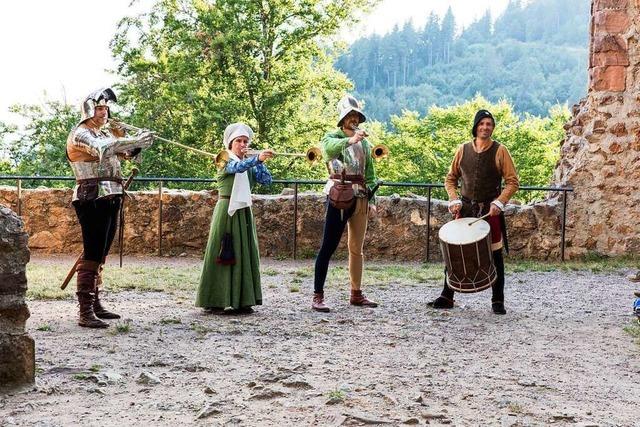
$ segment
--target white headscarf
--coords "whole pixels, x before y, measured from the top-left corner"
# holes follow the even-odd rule
[[[232,141],[236,138],[240,136],[245,136],[249,139],[249,143],[253,139],[254,133],[251,128],[247,125],[243,123],[234,123],[227,126],[224,132],[223,140],[224,148],[230,151],[230,145]]]
[[[243,208],[250,207],[252,204],[250,185],[247,171],[235,174],[234,180],[228,208],[228,215],[233,216],[236,211]],[[224,130],[223,143],[229,155],[229,158],[238,161],[242,160],[232,152],[230,145],[233,140],[241,136],[247,137],[250,143],[254,134],[251,128],[247,125],[243,123],[232,123]]]

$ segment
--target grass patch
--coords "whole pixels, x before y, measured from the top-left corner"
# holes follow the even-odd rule
[[[300,292],[300,286],[297,284],[293,283],[289,285],[289,291],[292,293]]]
[[[304,248],[298,250],[297,255],[298,259],[314,259],[317,255],[317,251],[312,249]]]
[[[203,336],[212,331],[211,330],[210,328],[200,323],[199,323],[194,322],[190,324],[190,329],[197,333],[199,335]]]
[[[102,367],[102,365],[97,364],[93,364],[89,369],[89,371],[96,373],[100,371]]]
[[[131,324],[128,322],[124,322],[120,323],[116,323],[114,331],[115,334],[126,334],[131,332],[132,328],[131,329]]]
[[[181,320],[177,318],[164,318],[160,320],[160,324],[164,325],[177,324],[181,324]]]
[[[193,292],[197,288],[201,272],[201,266],[183,266],[179,265],[171,266],[144,266],[132,264],[126,264],[121,268],[109,264],[105,270],[104,281],[109,292],[118,292],[127,290],[167,292],[171,293],[184,291]],[[39,264],[33,261],[27,265],[27,277],[28,283],[27,298],[33,300],[58,300],[75,298],[75,276],[64,291],[60,287],[71,266],[66,264]]]
[[[411,285],[428,283],[433,284],[439,284],[443,276],[443,267],[439,264],[426,264],[422,265],[414,264],[408,264],[404,265],[399,263],[383,265],[376,264],[365,266],[363,277],[363,281],[368,285],[372,285],[384,288],[390,284],[405,285]],[[348,283],[349,279],[348,267],[344,266],[330,266],[327,281],[336,284]]]
[[[48,324],[44,324],[36,328],[38,331],[51,332],[52,330],[51,326]]]
[[[346,397],[346,393],[342,390],[338,389],[336,390],[332,390],[327,393],[327,398],[332,401],[343,401]]]
[[[605,272],[611,272],[626,269],[637,269],[638,259],[631,257],[621,257],[611,258],[599,256],[586,256],[582,259],[563,262],[557,261],[511,260],[507,259],[505,266],[507,273],[530,272],[552,272],[557,271],[561,272],[582,271],[586,271],[594,273]]]
[[[105,271],[104,279],[107,291],[116,292],[128,290],[165,292],[178,295],[194,292],[198,286],[202,265],[173,265],[170,259],[165,266],[147,265],[136,263],[125,264],[122,268],[110,264]],[[443,264],[439,262],[425,264],[409,263],[381,263],[373,261],[366,261],[363,280],[366,286],[391,287],[395,285],[406,286],[440,286],[443,276]],[[583,271],[591,273],[602,273],[619,272],[637,269],[638,259],[632,257],[612,258],[590,255],[583,259],[564,262],[548,262],[508,259],[506,263],[507,274],[527,272],[560,272]],[[64,291],[59,288],[70,267],[68,263],[44,263],[32,262],[27,265],[27,274],[28,284],[27,297],[32,300],[50,300],[75,299],[75,278]],[[276,277],[286,275],[290,278],[290,284],[301,285],[304,279],[313,278],[314,270],[313,266],[306,266],[291,270],[280,268],[276,265],[265,268],[261,271],[264,276]],[[343,287],[349,280],[347,261],[333,260],[328,272],[327,285]],[[266,285],[271,288],[275,286]]]
[[[262,274],[268,276],[277,276],[279,273],[279,271],[273,268],[266,268],[262,269]]]
[[[312,277],[314,273],[313,268],[309,267],[304,267],[306,268],[302,268],[289,272],[296,278],[305,278]]]

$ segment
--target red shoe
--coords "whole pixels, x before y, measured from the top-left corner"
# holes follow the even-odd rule
[[[324,293],[322,292],[320,293],[314,293],[312,304],[312,309],[316,311],[323,312],[330,312],[330,308],[324,303]]]
[[[369,307],[373,308],[378,307],[378,303],[374,301],[370,300],[363,294],[361,290],[351,290],[350,303],[351,305]]]

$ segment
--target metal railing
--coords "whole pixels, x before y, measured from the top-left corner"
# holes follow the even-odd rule
[[[162,199],[165,183],[216,183],[216,179],[198,178],[156,177],[136,177],[133,182],[149,182],[158,184],[159,211],[158,216],[158,255],[163,256],[162,241],[162,223],[163,203]],[[426,251],[426,262],[430,262],[431,212],[432,192],[433,188],[444,188],[444,184],[409,182],[390,182],[380,181],[380,187],[422,188],[427,190]],[[292,252],[293,260],[297,259],[297,230],[299,185],[325,185],[326,180],[287,180],[273,179],[274,184],[292,185],[294,194],[294,206],[292,230],[292,237],[293,245]],[[565,247],[567,204],[567,193],[573,192],[573,188],[567,187],[555,187],[521,186],[518,191],[549,191],[562,193],[561,249],[560,254],[561,261],[565,262]],[[17,215],[22,216],[21,200],[22,196],[22,181],[74,181],[75,177],[61,176],[0,176],[0,181],[15,181],[17,189]]]

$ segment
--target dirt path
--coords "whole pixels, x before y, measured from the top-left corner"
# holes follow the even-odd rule
[[[109,306],[126,314],[129,331],[81,329],[75,326],[75,303],[71,301],[31,302],[30,330],[37,346],[37,387],[26,392],[0,397],[0,425],[70,426],[75,425],[278,425],[440,424],[461,425],[638,425],[640,421],[640,347],[623,328],[632,324],[630,313],[632,284],[625,281],[622,273],[518,273],[507,276],[507,316],[491,314],[488,293],[460,296],[455,309],[446,312],[427,309],[424,302],[438,294],[438,282],[370,289],[368,294],[383,303],[379,309],[361,309],[346,305],[347,290],[332,287],[326,291],[334,312],[322,315],[309,310],[312,278],[304,278],[298,293],[281,284],[293,264],[267,260],[264,264],[283,273],[264,277],[265,304],[252,315],[239,317],[207,315],[193,307],[192,295],[124,292],[108,296]],[[50,331],[36,329],[49,324]],[[310,266],[302,261],[294,266]]]

